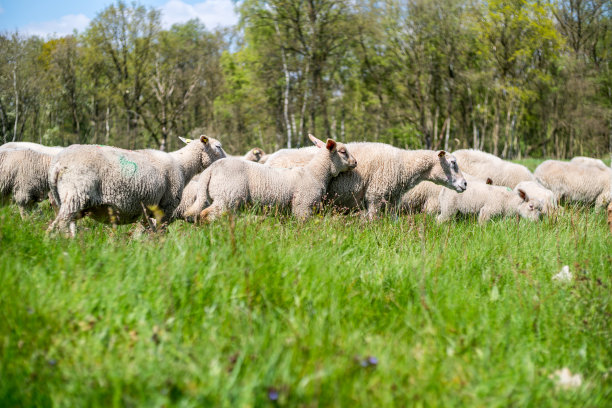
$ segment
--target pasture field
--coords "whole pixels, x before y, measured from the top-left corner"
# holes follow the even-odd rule
[[[135,225],[112,228],[85,219],[75,240],[44,235],[53,213],[46,203],[41,211],[22,222],[15,206],[0,208],[0,406],[200,407],[205,406],[438,406],[503,407],[612,406],[612,242],[603,211],[568,206],[560,215],[537,224],[517,219],[495,220],[482,227],[469,217],[438,226],[431,216],[386,216],[370,224],[354,216],[320,215],[302,223],[290,217],[266,217],[250,212],[201,227],[175,221],[166,234],[140,233]],[[553,372],[565,367],[582,376],[581,386],[566,390],[555,383]],[[575,279],[568,284],[551,280],[567,264]]]

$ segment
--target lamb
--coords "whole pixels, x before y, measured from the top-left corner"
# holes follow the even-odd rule
[[[503,160],[494,155],[477,150],[471,149],[463,149],[453,152],[457,159],[458,163],[462,170],[476,177],[485,178],[491,178],[494,185],[505,186],[513,189],[520,181],[533,181],[535,176],[524,166]]]
[[[429,214],[438,214],[440,211],[439,196],[444,187],[429,181],[423,181],[402,195],[400,207],[401,210],[410,213],[414,213],[423,212]],[[492,180],[489,178],[485,180],[472,176],[464,172],[463,175],[466,181],[470,183],[474,181],[479,182],[485,181],[488,184],[492,184]]]
[[[609,170],[611,167],[606,166],[604,162],[602,160],[588,157],[581,156],[577,156],[577,157],[572,158],[570,162],[584,165],[588,165],[597,167],[603,170]]]
[[[593,204],[597,207],[606,207],[608,203],[612,200],[612,169],[601,169],[597,166],[583,165],[577,163],[548,160],[538,166],[534,173],[537,181],[554,193],[557,201],[564,200],[571,202],[580,202],[589,205]]]
[[[558,206],[556,198],[554,193],[536,181],[523,181],[518,183],[514,190],[516,193],[520,189],[524,191],[529,197],[538,199],[542,202],[543,206],[542,210],[544,215],[549,215],[555,211]]]
[[[345,145],[330,139],[325,143],[309,134],[310,139],[316,144],[317,153],[306,166],[292,169],[273,168],[242,160],[229,158],[214,164],[202,174],[196,202],[184,213],[187,217],[197,215],[201,210],[200,217],[204,220],[213,220],[227,211],[234,211],[244,204],[255,203],[266,206],[277,205],[283,208],[291,208],[293,215],[301,219],[309,218],[314,206],[320,202],[332,178],[357,166],[357,162],[349,152]],[[206,203],[212,204],[201,212]]]
[[[18,148],[16,149],[0,149],[0,202],[7,202],[10,196],[18,206],[22,218],[25,218],[26,210],[30,210],[36,203],[45,200],[49,191],[48,177],[47,176],[50,164],[53,157],[48,154],[35,151],[31,149]]]
[[[180,150],[170,153],[150,149],[131,151],[113,147],[92,145],[74,145],[67,148],[56,156],[52,162],[49,172],[49,181],[52,193],[60,208],[57,216],[47,231],[69,229],[72,236],[76,235],[76,220],[86,215],[102,222],[121,224],[134,222],[145,212],[145,208],[158,207],[163,214],[161,218],[162,223],[171,221],[174,211],[179,204],[185,183],[216,160],[226,157],[219,141],[202,135],[199,139],[193,140]]]
[[[191,217],[186,217],[185,213],[189,207],[194,204],[196,200],[199,186],[199,181],[202,173],[196,175],[186,184],[184,188],[181,196],[181,200],[174,213],[173,218],[178,219],[183,219],[187,221],[191,221],[194,219]]]
[[[458,213],[467,214],[478,214],[478,220],[481,225],[495,216],[512,216],[517,214],[529,220],[536,221],[540,219],[543,207],[543,203],[538,199],[530,198],[524,190],[510,191],[506,187],[490,185],[483,182],[471,181],[463,194],[458,194],[448,189],[442,190],[439,197],[440,207],[440,213],[437,218],[437,222],[443,222],[448,220]]]
[[[51,147],[36,143],[28,142],[10,142],[4,144],[0,146],[0,149],[4,149],[25,148],[30,149],[37,152],[43,153],[54,156],[60,152],[65,148],[58,146]]]
[[[395,208],[401,198],[402,194],[424,180],[452,188],[459,192],[465,191],[467,183],[458,167],[456,157],[444,151],[422,150],[404,150],[386,144],[362,142],[346,144],[360,165],[354,171],[341,174],[330,183],[328,194],[334,205],[348,210],[365,208],[363,215],[370,219],[376,218],[384,205]],[[312,155],[312,148],[280,150],[271,156],[265,166],[282,167],[302,166]]]

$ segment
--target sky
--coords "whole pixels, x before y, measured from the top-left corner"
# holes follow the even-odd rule
[[[17,30],[21,33],[49,38],[70,34],[76,29],[79,33],[83,32],[93,18],[106,7],[116,2],[112,0],[0,0],[0,32],[13,31]],[[234,10],[234,5],[231,0],[139,0],[138,4],[161,9],[162,13],[162,24],[164,28],[169,28],[172,24],[184,22],[197,17],[210,29],[229,26],[237,23],[238,17]],[[126,4],[132,3],[128,0]]]

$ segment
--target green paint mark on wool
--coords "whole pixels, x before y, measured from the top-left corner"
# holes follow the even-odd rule
[[[129,160],[123,155],[119,156],[119,161],[121,168],[122,175],[131,177],[135,175],[138,170],[138,165],[134,162]]]

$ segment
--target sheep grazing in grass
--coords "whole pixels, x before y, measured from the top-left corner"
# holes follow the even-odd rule
[[[10,142],[0,146],[0,149],[10,149],[21,148],[21,149],[25,148],[33,150],[37,152],[43,153],[54,156],[63,150],[64,148],[59,146],[55,146],[51,147],[36,143],[28,142]]]
[[[572,158],[570,162],[585,165],[594,166],[599,168],[603,170],[609,170],[611,167],[606,166],[606,165],[602,160],[588,157],[581,156],[577,156],[577,157]]]
[[[350,210],[365,207],[364,215],[371,219],[375,218],[384,206],[396,206],[403,194],[420,182],[426,180],[448,187],[460,192],[465,190],[467,183],[458,167],[456,157],[444,151],[422,150],[404,150],[386,144],[361,142],[346,144],[360,165],[354,171],[341,174],[330,183],[327,196],[338,207]],[[282,167],[302,166],[312,155],[312,148],[282,150],[271,156],[265,166]]]
[[[477,150],[471,149],[463,149],[453,152],[461,169],[471,175],[482,179],[491,178],[494,185],[503,186],[514,188],[520,181],[533,181],[535,176],[524,166],[503,160],[494,155]]]
[[[478,214],[478,220],[481,225],[495,216],[512,216],[517,214],[529,220],[536,221],[540,219],[543,207],[543,203],[539,200],[528,196],[526,192],[521,189],[515,191],[503,186],[496,186],[474,181],[469,183],[467,190],[462,194],[458,194],[448,189],[443,190],[439,195],[440,211],[437,221],[442,222],[447,221],[458,213],[465,214]]]
[[[520,189],[524,191],[530,198],[534,198],[539,200],[542,202],[543,208],[542,210],[544,215],[549,215],[557,209],[558,205],[557,200],[554,193],[536,181],[524,181],[519,183],[518,183],[514,190],[516,193]]]
[[[547,160],[540,164],[536,169],[534,173],[537,181],[554,193],[557,201],[577,202],[598,207],[606,207],[612,199],[612,170],[608,168],[602,169],[597,166],[551,160]]]
[[[15,149],[0,149],[0,202],[5,203],[11,198],[18,205],[22,218],[24,218],[27,210],[31,209],[36,203],[46,199],[49,192],[48,171],[53,156],[29,149],[19,148]]]
[[[99,221],[116,224],[130,223],[136,221],[147,210],[155,212],[155,208],[162,211],[161,222],[169,221],[180,202],[183,187],[192,177],[206,168],[213,162],[226,156],[218,140],[201,136],[175,152],[169,153],[149,149],[132,151],[113,147],[90,145],[74,145],[67,148],[53,159],[49,173],[49,182],[54,198],[60,206],[57,217],[51,225],[49,231],[56,229],[64,231],[69,227],[70,235],[75,236],[77,219],[88,215]]]
[[[229,158],[215,163],[201,175],[197,201],[184,213],[187,217],[199,215],[202,220],[213,220],[227,211],[235,211],[242,205],[251,203],[267,206],[278,206],[282,208],[289,208],[296,217],[303,219],[310,216],[314,206],[320,202],[332,178],[343,172],[356,167],[357,163],[344,144],[329,139],[325,143],[309,134],[310,139],[316,144],[317,152],[306,166],[292,169],[273,168],[242,160]],[[211,205],[202,211],[206,204]]]
[[[405,212],[412,213],[416,213],[423,212],[429,214],[438,214],[440,211],[439,196],[441,192],[446,187],[427,181],[423,181],[402,195],[400,209]],[[468,183],[477,182],[483,182],[481,178],[474,177],[464,172],[462,173]],[[484,181],[487,184],[492,184],[492,180],[489,178]]]

